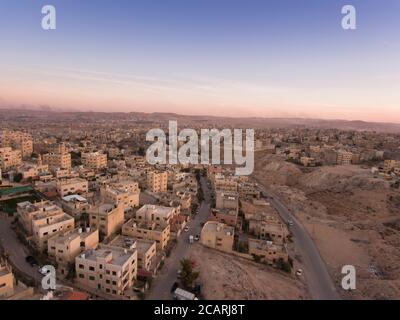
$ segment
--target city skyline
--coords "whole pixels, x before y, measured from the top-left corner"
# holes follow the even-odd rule
[[[117,6],[110,1],[97,1],[96,5],[74,1],[51,1],[57,10],[57,30],[47,31],[41,30],[41,1],[32,1],[21,6],[21,1],[5,1],[0,4],[0,12],[7,12],[0,22],[0,33],[2,48],[0,55],[0,107],[33,106],[75,111],[126,112],[172,112],[181,114],[238,117],[288,117],[355,120],[400,123],[399,101],[400,63],[397,58],[400,54],[397,13],[400,8],[399,1],[386,1],[384,6],[375,1],[351,1],[357,10],[357,30],[347,32],[341,28],[341,11],[344,1],[333,1],[328,4],[315,1],[254,1],[250,4],[243,1],[207,1],[187,3],[175,0],[166,4],[161,1],[141,2],[119,1]]]

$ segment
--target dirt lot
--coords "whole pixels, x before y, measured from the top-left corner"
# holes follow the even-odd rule
[[[256,174],[263,179],[263,184],[269,187],[273,186],[274,190],[303,223],[314,240],[340,292],[344,298],[357,299],[400,299],[400,191],[389,187],[388,183],[382,179],[373,177],[369,170],[363,169],[357,166],[341,166],[316,168],[303,172],[300,176],[297,171],[292,169],[281,171],[285,178],[276,179],[276,173],[269,174],[270,165],[266,163],[271,160],[269,156],[258,162]],[[357,289],[351,293],[345,292],[340,289],[341,267],[346,264],[351,264],[355,266],[357,271]],[[284,169],[288,164],[284,163],[279,166]],[[274,161],[278,161],[275,156]]]
[[[191,258],[195,261],[200,273],[200,282],[204,284],[202,291],[205,299],[220,299],[245,300],[254,299],[258,300],[275,299],[307,299],[308,297],[305,285],[291,276],[276,271],[266,266],[241,258],[204,247],[200,243],[193,246]]]

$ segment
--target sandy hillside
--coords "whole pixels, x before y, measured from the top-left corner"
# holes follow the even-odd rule
[[[315,168],[306,172],[300,168],[303,173],[295,175],[296,183],[286,184],[279,183],[274,174],[270,175],[268,171],[263,170],[268,157],[259,160],[259,164],[256,168],[256,174],[266,187],[272,187],[281,197],[287,205],[301,220],[316,243],[343,297],[360,299],[365,298],[375,299],[380,298],[393,299],[400,298],[400,191],[390,187],[386,181],[373,177],[369,170],[363,169],[357,166],[343,166]],[[340,289],[341,267],[345,264],[351,264],[356,266],[358,275],[357,289],[349,294]],[[293,169],[288,174],[292,176]]]
[[[274,299],[304,299],[308,297],[306,288],[302,283],[292,277],[274,270],[264,265],[255,263],[251,261],[204,247],[199,244],[194,245],[191,257],[195,262],[200,272],[200,281],[203,285],[202,293],[205,299],[228,299],[237,300],[242,299],[246,300],[253,299],[259,300]]]

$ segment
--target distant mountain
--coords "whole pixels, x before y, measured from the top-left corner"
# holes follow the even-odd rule
[[[56,111],[48,106],[37,108],[22,108],[16,109],[6,108],[0,109],[0,120],[24,118],[45,118],[54,119],[59,121],[66,120],[91,120],[98,121],[103,120],[138,121],[165,123],[170,120],[175,120],[186,125],[191,124],[208,123],[220,126],[230,126],[254,128],[268,127],[269,128],[311,128],[328,129],[333,128],[343,130],[370,131],[393,133],[400,133],[400,124],[392,123],[369,122],[356,120],[355,121],[341,120],[308,119],[300,118],[273,118],[253,117],[241,118],[212,116],[206,115],[202,116],[194,115],[184,115],[173,113],[154,113],[132,112],[127,113],[121,112],[89,112],[85,111],[81,112],[73,111]]]

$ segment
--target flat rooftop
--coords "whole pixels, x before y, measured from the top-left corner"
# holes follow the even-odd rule
[[[121,266],[125,264],[131,257],[135,251],[125,249],[120,247],[105,245],[98,245],[100,246],[96,249],[87,250],[82,254],[78,257],[83,258],[83,254],[86,260],[90,260],[95,262],[99,259],[106,259],[107,263],[109,264]]]

